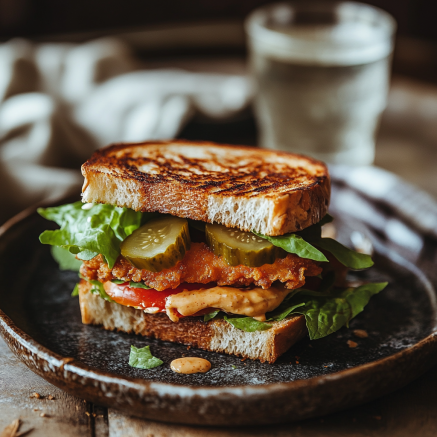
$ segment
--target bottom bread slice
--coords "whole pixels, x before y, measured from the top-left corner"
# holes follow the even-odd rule
[[[273,363],[288,349],[307,334],[304,316],[292,316],[280,322],[272,322],[272,328],[264,331],[246,332],[238,329],[221,319],[204,322],[200,317],[189,317],[183,318],[177,323],[172,322],[165,313],[149,314],[137,309],[106,301],[99,296],[90,292],[92,286],[87,281],[81,280],[79,286],[79,294],[82,323],[101,325],[106,329],[138,334],[156,339],[178,343],[216,352],[222,352],[265,362]]]

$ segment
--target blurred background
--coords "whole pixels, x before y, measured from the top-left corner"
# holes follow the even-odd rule
[[[263,0],[244,0],[215,2],[211,0],[188,0],[182,3],[175,0],[163,0],[159,2],[144,0],[127,0],[120,2],[113,0],[74,1],[38,0],[0,0],[0,38],[4,41],[18,36],[46,42],[57,41],[82,42],[102,36],[115,35],[128,42],[137,54],[148,59],[161,59],[192,56],[210,59],[222,55],[240,58],[246,55],[246,47],[243,26],[244,18],[254,9],[270,2]],[[437,84],[437,27],[434,20],[437,15],[437,3],[432,0],[377,0],[366,2],[390,13],[398,23],[396,47],[394,58],[394,72]]]
[[[255,9],[270,2],[255,0],[222,1],[198,0],[162,0],[158,2],[146,0],[103,1],[63,0],[0,0],[0,198],[0,225],[21,210],[44,199],[57,197],[81,186],[81,176],[77,169],[96,149],[112,142],[176,138],[254,145],[259,144],[259,126],[254,115],[253,100],[257,90],[250,78],[244,20]],[[398,22],[393,57],[391,85],[386,108],[377,132],[375,165],[394,173],[437,198],[437,25],[437,2],[430,0],[377,0],[367,2],[386,11]]]

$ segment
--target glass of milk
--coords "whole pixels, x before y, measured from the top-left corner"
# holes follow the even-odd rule
[[[257,87],[255,110],[260,133],[260,144],[264,147],[309,155],[329,163],[359,165],[371,164],[374,160],[375,136],[381,114],[386,105],[389,82],[391,54],[396,23],[389,14],[377,8],[357,2],[317,3],[307,2],[270,4],[253,12],[246,21],[251,68]]]

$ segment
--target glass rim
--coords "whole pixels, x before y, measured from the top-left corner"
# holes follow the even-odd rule
[[[251,50],[258,52],[263,52],[279,59],[323,64],[348,65],[366,63],[387,57],[393,51],[393,39],[397,26],[395,19],[387,12],[377,7],[360,2],[348,1],[322,1],[305,3],[304,2],[283,2],[268,4],[253,11],[245,20],[245,29]],[[277,19],[278,13],[281,9],[291,17],[297,11],[304,11],[310,13],[317,11],[332,12],[336,15],[339,23],[346,23],[361,22],[370,25],[372,21],[377,24],[376,30],[371,40],[360,42],[348,39],[324,41],[308,39],[285,33],[267,26],[268,20]],[[291,22],[290,28],[294,27]]]

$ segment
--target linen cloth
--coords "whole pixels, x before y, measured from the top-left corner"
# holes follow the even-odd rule
[[[210,119],[219,120],[232,117],[244,109],[251,102],[251,85],[244,75],[232,75],[188,72],[179,69],[149,70],[139,69],[138,63],[128,47],[116,39],[106,38],[82,44],[33,44],[25,40],[12,40],[0,46],[0,223],[24,208],[42,200],[54,199],[71,191],[79,192],[83,180],[78,168],[97,149],[110,143],[174,138],[192,116],[197,114]]]

